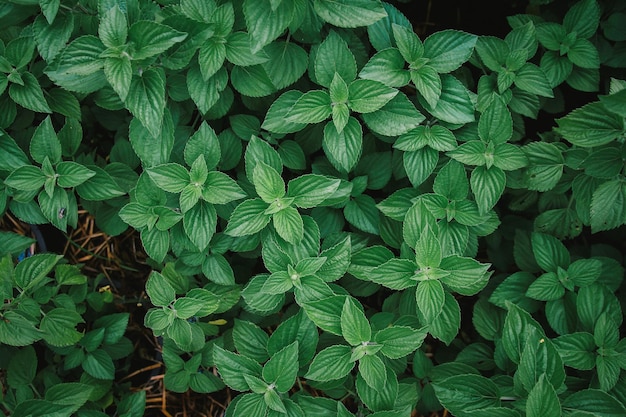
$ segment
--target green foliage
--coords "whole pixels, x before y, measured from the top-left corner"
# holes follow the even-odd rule
[[[0,209],[29,224],[51,224],[63,232],[77,227],[79,208],[91,212],[104,233],[118,235],[131,228],[138,233],[152,269],[144,287],[150,301],[143,324],[162,340],[165,388],[176,393],[234,391],[225,416],[347,416],[397,417],[446,409],[454,416],[626,415],[626,345],[623,332],[623,233],[626,222],[625,148],[626,90],[622,4],[608,1],[532,1],[527,13],[508,17],[509,33],[480,36],[451,28],[427,34],[416,30],[396,2],[375,0],[290,0],[46,1],[14,1],[0,7]],[[134,348],[125,334],[130,315],[112,310],[111,296],[75,266],[48,252],[14,261],[33,241],[2,231],[0,273],[4,303],[0,312],[0,368],[7,374],[2,406],[13,416],[100,416],[115,400],[118,416],[138,416],[144,413],[145,394],[126,392],[117,380]]]

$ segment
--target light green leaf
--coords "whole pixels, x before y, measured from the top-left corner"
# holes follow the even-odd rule
[[[285,117],[288,122],[297,123],[318,123],[324,121],[330,116],[332,111],[331,106],[331,102],[329,93],[323,90],[313,90],[307,92],[300,97],[283,117]]]
[[[277,6],[273,8],[270,0],[245,0],[243,4],[243,11],[247,27],[252,39],[252,52],[258,51],[281,35],[292,21],[294,14],[294,5],[292,2],[284,1]]]
[[[333,166],[342,172],[350,172],[356,165],[360,157],[362,150],[363,131],[361,125],[356,118],[350,117],[345,127],[342,132],[338,132],[334,124],[330,122],[325,125],[324,132],[323,147],[326,154]]]
[[[403,155],[403,164],[408,177],[412,185],[416,187],[423,183],[432,173],[436,167],[439,160],[439,153],[434,149],[426,146],[418,150],[410,152],[405,152]]]
[[[411,80],[426,102],[432,107],[435,108],[442,92],[442,83],[440,75],[432,66],[425,65],[420,68],[410,70],[410,74]]]
[[[145,20],[140,20],[133,24],[128,31],[128,36],[130,41],[134,47],[134,51],[131,51],[131,55],[134,60],[139,60],[149,58],[164,52],[172,46],[182,41],[187,37],[186,33],[178,31],[166,25],[151,21]]]
[[[416,296],[417,306],[423,317],[425,324],[429,324],[433,322],[436,317],[442,312],[445,300],[445,292],[441,283],[439,280],[425,280],[418,283],[416,290]]]
[[[9,95],[14,102],[27,109],[41,113],[52,113],[52,112],[45,98],[38,80],[31,72],[25,72],[21,74],[23,85],[16,83],[12,83],[9,88]]]
[[[196,205],[184,213],[183,218],[183,225],[186,234],[199,251],[204,251],[207,247],[216,229],[217,221],[217,215],[213,205],[202,201],[199,201]]]
[[[564,399],[561,405],[563,411],[570,412],[573,414],[578,412],[585,415],[589,414],[604,417],[620,417],[626,413],[626,407],[614,397],[607,393],[598,389],[585,389],[576,392]]]
[[[101,17],[98,29],[98,33],[101,40],[106,47],[111,48],[121,47],[126,44],[128,33],[128,26],[126,16],[119,6],[118,4],[112,7]]]
[[[274,353],[264,366],[262,372],[263,379],[270,384],[274,384],[277,391],[281,393],[289,391],[295,382],[299,367],[298,358],[298,352],[299,344],[297,340],[290,344],[279,351]]]
[[[361,376],[369,386],[378,391],[383,391],[387,381],[387,371],[384,363],[377,355],[365,355],[360,359],[358,368]]]
[[[132,65],[130,59],[124,56],[119,57],[107,57],[104,62],[104,73],[107,80],[122,101],[125,101],[128,95],[132,79]]]
[[[480,213],[482,214],[486,213],[494,207],[499,200],[503,193],[506,185],[506,175],[501,169],[496,166],[488,168],[485,166],[478,166],[471,172],[470,183],[473,194],[474,193],[476,202]]]
[[[269,204],[278,199],[284,197],[285,193],[285,184],[282,178],[275,169],[264,163],[259,161],[254,169],[252,177],[253,183],[258,194],[265,202]]]
[[[315,81],[319,84],[325,87],[329,87],[336,73],[347,83],[351,82],[355,79],[357,72],[357,67],[355,58],[345,41],[334,31],[331,31],[324,41],[320,45],[316,52],[314,64],[315,77]]]
[[[438,73],[448,73],[457,69],[470,58],[477,40],[477,36],[463,32],[454,30],[444,30],[431,34],[424,42],[424,56],[430,59],[428,64],[434,68]]]
[[[355,362],[350,361],[351,353],[351,347],[343,345],[331,345],[318,353],[313,360],[305,377],[305,378],[320,382],[336,380],[345,376],[354,368]]]
[[[477,410],[489,407],[500,407],[500,391],[496,383],[480,375],[464,374],[462,375],[455,375],[434,383],[433,386],[438,399],[451,413],[463,415],[466,412]]]
[[[559,267],[565,269],[570,265],[570,255],[563,243],[554,237],[549,235],[534,232],[531,237],[532,243],[532,250],[538,265],[546,272],[557,272]]]
[[[410,74],[405,68],[405,60],[397,49],[393,48],[388,48],[378,52],[373,56],[369,60],[359,73],[360,78],[378,81],[390,87],[402,87],[408,84],[410,80]]]
[[[55,308],[47,313],[41,320],[40,328],[44,340],[53,346],[61,347],[74,345],[83,337],[83,333],[76,330],[76,326],[80,323],[84,323],[82,316],[75,311],[64,308]]]
[[[3,320],[0,320],[0,342],[10,346],[27,346],[42,338],[41,331],[35,327],[33,323],[25,318],[24,316],[15,311],[7,311],[3,316]]]
[[[226,59],[236,65],[243,67],[251,66],[265,63],[269,59],[263,49],[253,51],[252,46],[253,41],[248,33],[244,32],[234,32],[228,36],[225,47]]]
[[[543,373],[537,383],[530,391],[526,405],[526,415],[529,417],[540,417],[550,415],[561,415],[561,408],[559,399],[554,388],[547,379]]]
[[[558,125],[556,131],[573,144],[582,147],[596,147],[611,142],[624,132],[623,118],[614,113],[607,110],[601,102],[594,102],[586,105],[571,112],[566,116],[556,120]]]
[[[223,67],[207,80],[205,81],[199,66],[191,65],[187,73],[186,82],[189,94],[196,105],[202,114],[207,113],[218,101],[228,82],[228,71]]]
[[[155,68],[151,68],[144,71],[140,76],[136,76],[132,78],[125,104],[129,110],[155,138],[159,137],[163,123],[165,104],[165,75],[162,69]]]
[[[515,81],[515,85],[522,90],[544,97],[550,98],[554,97],[551,85],[543,71],[537,66],[531,63],[526,63],[516,72]]]
[[[581,0],[569,8],[563,20],[563,26],[568,33],[576,32],[576,35],[580,38],[586,39],[594,35],[598,27],[601,13],[598,3],[594,0]]]
[[[48,116],[36,128],[31,140],[29,150],[31,155],[36,162],[42,164],[46,158],[53,164],[57,163],[61,160],[62,152],[61,144],[52,125],[50,117]]]
[[[398,90],[388,87],[381,83],[376,81],[360,79],[352,82],[349,86],[349,97],[348,106],[354,111],[360,113],[370,113],[378,110],[396,96]]]
[[[370,25],[387,16],[387,14],[380,1],[376,0],[347,0],[340,2],[329,0],[314,0],[313,5],[316,13],[327,22],[335,26],[349,28],[351,28]]]
[[[442,88],[442,92],[436,105],[432,106],[425,102],[423,103],[427,111],[437,118],[448,123],[459,124],[469,123],[475,120],[474,113],[474,106],[467,89],[460,81],[451,75],[441,74]],[[420,97],[420,103],[424,100]]]
[[[369,342],[371,339],[371,327],[364,313],[361,305],[354,299],[350,297],[346,297],[342,310],[341,317],[341,328],[344,339],[353,346],[357,346],[364,342]]]
[[[180,193],[185,186],[189,185],[190,181],[189,172],[182,166],[176,163],[168,163],[148,168],[147,171],[153,182],[160,188],[168,192],[175,193]]]
[[[293,89],[282,94],[273,102],[268,111],[262,124],[262,128],[268,131],[278,133],[290,133],[302,130],[306,125],[306,123],[289,122],[285,120],[285,116],[288,112],[303,94],[300,92]]]
[[[380,109],[374,112],[361,115],[362,119],[370,129],[376,133],[386,136],[395,136],[403,134],[418,126],[425,118],[415,107],[415,106],[404,93],[398,93],[396,96]]]
[[[379,353],[391,359],[398,359],[406,356],[412,353],[421,346],[427,334],[427,328],[423,327],[417,330],[410,327],[394,325],[383,329],[377,332],[374,336],[375,341],[383,345]]]
[[[256,233],[263,229],[271,220],[272,216],[265,213],[269,205],[260,199],[249,199],[239,204],[234,210],[231,215],[226,228],[224,232],[228,235],[233,236],[243,236]]]
[[[289,181],[287,189],[287,197],[294,197],[293,204],[301,208],[311,208],[319,205],[337,190],[340,184],[340,180],[338,179],[315,174],[305,174]]]
[[[17,190],[30,191],[38,191],[44,184],[47,178],[40,168],[30,165],[26,165],[18,168],[11,173],[4,181],[6,185]]]
[[[497,144],[503,143],[507,141],[511,138],[513,131],[513,122],[511,114],[506,105],[502,100],[496,97],[492,100],[490,104],[480,117],[478,125],[478,133],[480,138],[486,142],[491,141]]]
[[[445,292],[445,301],[441,313],[431,322],[428,330],[430,334],[447,344],[451,343],[457,335],[460,327],[461,315],[459,304],[453,296],[449,292]]]
[[[274,227],[280,236],[288,242],[295,244],[299,243],[302,239],[304,234],[304,227],[302,217],[296,209],[292,207],[286,207],[281,210],[273,214],[272,218]]]
[[[259,378],[261,375],[262,369],[260,365],[255,361],[242,355],[235,354],[216,345],[213,350],[213,358],[221,377],[226,385],[235,390],[244,392],[249,390],[249,386],[244,376],[248,375]]]
[[[225,204],[246,197],[246,195],[238,184],[231,178],[223,172],[216,171],[212,171],[207,174],[207,178],[205,182],[202,197],[206,202],[213,204]]]
[[[273,85],[278,89],[282,89],[298,81],[306,71],[308,63],[308,55],[304,49],[295,43],[280,41],[276,41],[266,46],[264,49],[268,56],[268,60],[262,64]]]

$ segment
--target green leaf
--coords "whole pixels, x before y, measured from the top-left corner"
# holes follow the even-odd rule
[[[246,96],[253,97],[264,97],[274,93],[278,90],[272,83],[270,79],[262,65],[244,66],[235,66],[231,72],[231,82],[233,87],[240,93]]]
[[[94,92],[106,86],[107,82],[104,74],[102,70],[104,61],[99,55],[105,50],[104,44],[96,37],[91,35],[84,35],[75,39],[67,45],[62,54],[58,55],[45,72],[49,78],[61,87],[71,91],[87,93]]]
[[[272,216],[265,213],[268,205],[260,199],[249,199],[239,204],[234,210],[231,215],[226,228],[224,231],[227,235],[236,236],[243,236],[256,233],[263,229],[271,220]]]
[[[11,137],[4,133],[0,133],[0,170],[5,171],[13,171],[18,168],[25,165],[30,165],[30,161],[24,152]]]
[[[86,384],[74,382],[67,382],[54,385],[47,389],[45,395],[46,400],[58,405],[71,406],[76,411],[89,400],[94,388]]]
[[[60,187],[67,188],[78,186],[95,175],[95,172],[78,163],[67,161],[62,161],[57,166],[57,175],[58,173],[57,183]]]
[[[162,307],[166,307],[174,301],[176,296],[174,289],[169,282],[163,275],[156,271],[152,271],[146,284],[146,291],[153,305]]]
[[[150,177],[157,186],[165,191],[173,193],[180,193],[190,182],[189,172],[181,165],[174,163],[168,163],[148,168],[147,171]]]
[[[463,124],[475,121],[474,110],[474,106],[467,89],[458,79],[448,74],[441,75],[442,87],[442,92],[436,105],[432,106],[425,102],[423,102],[423,98],[418,97],[428,112],[435,117],[443,121],[454,124]]]
[[[602,417],[618,417],[626,414],[626,408],[619,401],[609,394],[603,391],[596,389],[584,389],[572,394],[563,400],[562,404],[562,410],[573,414],[578,413],[596,415]]]
[[[550,415],[561,415],[561,408],[559,399],[554,388],[547,379],[543,373],[537,383],[530,392],[526,404],[526,415],[529,417],[538,417]]]
[[[298,356],[300,364],[309,363],[316,353],[317,343],[319,338],[317,328],[314,323],[310,320],[302,308],[298,313],[282,322],[271,335],[267,343],[267,351],[270,356],[286,347],[295,341],[298,341]]]
[[[232,337],[237,351],[242,355],[261,363],[267,361],[268,357],[267,345],[269,338],[267,334],[261,328],[250,322],[238,319],[234,319],[234,324]]]
[[[598,50],[589,40],[578,38],[574,44],[570,46],[567,56],[570,61],[575,65],[582,68],[593,69],[600,68],[600,58]]]
[[[499,167],[495,166],[488,168],[485,166],[477,166],[471,173],[470,181],[471,189],[475,196],[479,211],[482,214],[486,213],[494,207],[500,199],[505,189],[506,183],[506,175]]]
[[[387,371],[384,362],[376,355],[364,355],[359,361],[359,373],[368,385],[377,391],[383,391],[387,381]]]
[[[375,112],[362,114],[362,119],[371,130],[381,135],[388,136],[397,136],[406,133],[420,124],[426,118],[416,108],[404,93],[399,93],[384,106]]]
[[[82,316],[75,311],[64,308],[55,308],[46,314],[41,321],[40,328],[44,340],[53,346],[61,347],[74,345],[83,337],[83,333],[76,330],[76,326],[80,323],[84,323]]]
[[[348,374],[355,367],[355,362],[350,360],[351,354],[351,347],[343,345],[331,345],[318,353],[312,361],[308,371],[305,375],[305,378],[315,381],[323,382],[335,380],[342,378]]]
[[[319,205],[337,190],[340,184],[340,180],[338,179],[315,174],[305,174],[289,181],[287,189],[287,197],[294,197],[293,204],[301,208],[311,208]]]
[[[288,242],[295,244],[299,243],[302,239],[304,234],[304,227],[302,217],[296,208],[291,207],[286,207],[273,214],[272,218],[274,227],[280,236]]]
[[[57,163],[61,160],[62,152],[62,148],[52,125],[50,117],[48,116],[36,128],[31,140],[29,150],[31,155],[36,162],[42,164],[46,158],[53,164]]]
[[[483,409],[489,407],[500,407],[500,391],[496,383],[480,375],[464,374],[449,377],[441,381],[432,384],[438,399],[442,405],[448,409],[451,413],[462,415],[466,412]]]
[[[569,8],[563,20],[563,26],[568,33],[576,32],[576,35],[580,38],[588,38],[595,34],[599,24],[601,11],[598,3],[594,0],[581,0]]]
[[[457,69],[470,58],[477,40],[477,36],[463,32],[454,30],[444,30],[431,34],[424,42],[424,56],[429,58],[428,65],[432,66],[438,73],[448,73]]]
[[[281,175],[283,171],[283,164],[279,154],[270,144],[256,136],[252,136],[246,148],[245,160],[246,168],[246,175],[250,181],[254,183],[254,177],[253,176],[254,170],[258,162],[263,162],[276,170]]]
[[[285,184],[282,178],[276,170],[263,162],[259,162],[253,170],[252,181],[258,194],[262,199],[264,201],[269,204],[278,199],[280,199],[285,196]]]
[[[108,353],[100,348],[94,351],[86,354],[85,359],[82,364],[83,370],[88,374],[97,379],[104,380],[113,380],[115,377],[115,367],[113,361]]]
[[[104,62],[104,71],[106,79],[122,101],[126,101],[130,88],[132,80],[132,65],[130,59],[124,56],[120,57],[107,57]]]
[[[166,95],[165,97],[165,75],[162,69],[154,68],[144,70],[139,76],[134,76],[131,81],[125,104],[128,109],[142,124],[150,133],[155,139],[160,136],[163,123]]]
[[[302,130],[306,125],[306,123],[289,122],[285,120],[285,115],[293,106],[303,94],[301,92],[294,90],[290,90],[280,95],[272,104],[269,108],[264,120],[262,124],[262,128],[271,132],[280,133],[290,133]]]
[[[329,88],[336,73],[347,83],[351,82],[355,79],[357,72],[357,67],[355,58],[345,41],[334,31],[331,31],[324,41],[320,45],[315,54],[314,68],[315,80],[319,85]]]
[[[350,117],[342,132],[338,132],[334,124],[330,122],[326,124],[324,130],[323,147],[326,154],[333,166],[342,172],[350,172],[356,165],[360,157],[362,150],[363,131],[361,125],[356,118]]]
[[[490,104],[480,117],[478,125],[478,133],[480,138],[486,142],[491,141],[495,143],[503,143],[511,138],[513,131],[513,122],[511,114],[506,105],[501,99],[497,98],[492,100]]]
[[[203,251],[207,248],[211,239],[215,232],[217,223],[217,215],[215,209],[212,204],[207,203],[203,201],[199,201],[196,205],[184,213],[183,218],[183,226],[186,234],[199,251]]]
[[[62,256],[49,253],[41,253],[29,257],[19,262],[15,268],[15,283],[24,291],[38,286],[53,269]]]
[[[398,90],[387,86],[377,81],[358,79],[349,84],[348,105],[354,111],[360,113],[370,113],[380,109],[397,95]]]
[[[38,191],[44,184],[47,178],[40,168],[30,165],[26,165],[18,168],[11,173],[4,181],[6,185],[17,190],[30,191]]]
[[[253,41],[250,35],[245,32],[234,32],[229,35],[226,42],[226,58],[234,64],[243,67],[252,66],[265,63],[268,58],[263,49],[255,51],[253,48]]]
[[[341,317],[341,326],[342,334],[346,341],[353,346],[357,346],[364,342],[369,342],[371,339],[371,330],[370,325],[359,303],[350,297],[346,297],[342,310]]]
[[[555,187],[562,175],[564,160],[561,150],[553,144],[545,142],[533,142],[526,145],[523,149],[527,156],[529,161],[529,166],[524,174],[527,181],[527,186],[528,190],[547,191]]]
[[[280,36],[291,23],[294,13],[294,4],[290,2],[282,2],[274,8],[270,0],[254,1],[256,0],[245,0],[243,4],[243,11],[247,27],[252,39],[252,51],[254,52],[259,50]]]
[[[442,93],[442,81],[438,72],[432,66],[425,65],[418,69],[413,69],[410,71],[411,79],[413,83],[424,99],[431,107],[435,107]]]
[[[235,404],[234,408],[233,415],[244,415],[252,417],[266,417],[268,410],[268,406],[267,406],[263,396],[258,394],[250,393],[248,394],[243,394],[236,403],[234,401],[233,404]]]
[[[152,135],[137,118],[133,118],[130,123],[129,130],[129,137],[132,148],[141,161],[144,168],[169,162],[174,142],[174,127],[172,117],[169,111],[164,112],[163,126],[158,137],[153,137]]]
[[[335,26],[349,28],[353,28],[363,26],[368,26],[387,16],[387,14],[380,1],[376,0],[347,0],[339,2],[328,0],[314,0],[313,5],[316,13],[325,21]]]
[[[281,393],[289,391],[295,382],[299,367],[298,358],[298,341],[295,341],[290,344],[279,351],[274,353],[264,366],[262,373],[263,379],[267,382],[275,385],[277,391]]]
[[[218,164],[221,158],[220,145],[219,141],[215,132],[206,122],[202,122],[202,123],[196,132],[190,137],[185,146],[184,151],[184,160],[190,167],[199,156],[203,156],[205,160],[207,169],[210,170],[214,169]]]
[[[296,101],[285,116],[288,122],[297,123],[318,123],[327,119],[332,114],[331,102],[329,93],[323,90],[313,90],[305,93]]]
[[[533,233],[531,239],[533,252],[538,265],[545,271],[552,272],[557,272],[557,267],[566,268],[570,265],[570,257],[569,253],[563,244],[557,239],[549,235],[538,233]]]
[[[417,306],[423,317],[426,324],[432,323],[437,316],[442,312],[445,300],[445,292],[441,283],[439,280],[425,280],[418,283],[416,290],[416,296]]]
[[[427,328],[423,327],[417,330],[410,327],[394,325],[383,329],[375,333],[374,340],[378,343],[383,345],[379,353],[391,359],[398,359],[406,356],[412,353],[421,346],[427,334]]]
[[[448,292],[445,292],[445,301],[441,312],[430,324],[429,330],[430,334],[447,344],[450,344],[457,334],[460,328],[461,314],[459,305],[455,298]]]
[[[223,66],[213,75],[207,80],[205,80],[199,67],[194,65],[188,69],[186,80],[187,88],[190,96],[202,114],[207,113],[218,101],[228,82],[228,73]]]
[[[358,229],[371,234],[378,235],[379,231],[380,215],[376,207],[375,201],[370,195],[362,194],[348,201],[344,209],[344,216],[347,221]]]
[[[405,68],[405,60],[397,49],[393,48],[389,48],[381,50],[371,57],[367,63],[358,74],[360,78],[372,80],[380,82],[388,86],[397,88],[405,86],[410,82],[410,73]],[[368,30],[372,27],[370,26]]]
[[[527,296],[536,300],[549,301],[560,299],[565,294],[565,289],[559,280],[556,273],[552,272],[547,272],[538,277],[536,281],[531,284],[526,293]]]
[[[560,336],[553,340],[554,345],[556,346],[565,365],[576,369],[585,370],[592,370],[595,366],[596,353],[595,355],[596,345],[592,334],[584,332],[574,332],[576,333],[567,334]]]
[[[341,318],[346,296],[344,295],[336,295],[318,300],[305,303],[302,307],[303,307],[307,315],[315,324],[315,325],[321,329],[336,335],[342,336]]]
[[[213,350],[213,358],[221,377],[227,386],[238,391],[249,391],[249,386],[245,379],[245,375],[256,377],[261,377],[262,367],[255,361],[246,357],[226,350],[216,345]]]
[[[586,105],[571,112],[566,116],[556,120],[558,125],[556,131],[573,144],[582,147],[596,147],[611,142],[624,132],[623,117],[607,110],[601,102],[593,102]]]
[[[514,170],[528,166],[528,159],[520,147],[509,143],[501,143],[496,145],[493,154],[493,165],[505,171]]]
[[[101,17],[98,29],[99,36],[104,45],[108,48],[113,48],[120,47],[126,44],[128,33],[128,25],[126,17],[124,13],[120,8],[118,4],[112,7]]]
[[[6,380],[9,386],[16,387],[20,385],[27,385],[32,383],[36,375],[38,361],[36,353],[32,346],[30,346],[17,350],[12,354],[12,358],[8,365],[7,370]]]
[[[522,90],[544,97],[552,98],[553,96],[552,87],[545,74],[539,67],[531,63],[526,63],[516,72],[515,79],[515,85]]]
[[[469,189],[469,182],[468,182],[464,166],[460,163],[454,160],[450,160],[439,172],[436,177],[433,186],[433,191],[436,193],[444,196],[450,200],[460,201],[466,199]]]
[[[278,89],[282,89],[296,82],[303,76],[306,71],[308,63],[308,54],[304,49],[295,43],[280,41],[276,41],[266,46],[264,49],[268,56],[268,60],[262,64],[273,85]]]
[[[436,167],[439,160],[439,153],[434,149],[426,146],[418,150],[410,152],[405,152],[403,155],[403,164],[408,177],[412,185],[416,187],[423,183],[432,173]]]
[[[74,14],[63,14],[56,17],[53,22],[47,21],[43,15],[36,18],[33,24],[33,35],[36,41],[38,51],[42,58],[48,63],[52,61],[66,45],[69,40],[74,27]]]
[[[605,230],[609,230],[619,226],[624,223],[625,218],[624,213],[626,190],[621,181],[616,179],[601,184],[593,193],[590,212],[591,216],[591,224],[592,232],[597,232]]]
[[[439,267],[449,273],[440,280],[454,291],[466,295],[474,295],[484,288],[491,274],[488,270],[491,264],[482,263],[472,258],[462,257],[454,255],[443,258]]]
[[[27,109],[40,113],[52,113],[52,112],[45,98],[38,80],[31,72],[25,72],[21,74],[23,85],[16,83],[12,83],[9,88],[9,95],[14,102]]]
[[[225,204],[247,196],[235,181],[223,172],[213,171],[208,173],[206,181],[204,185],[203,194],[203,199],[209,203],[214,204]]]
[[[15,311],[8,311],[2,315],[4,316],[0,322],[0,342],[10,346],[27,346],[42,338],[41,331],[35,327],[33,323],[25,318],[24,316]]]
[[[156,22],[145,20],[140,20],[133,24],[128,31],[128,36],[134,47],[134,51],[131,52],[131,55],[134,60],[139,60],[149,58],[164,52],[172,46],[182,41],[187,37],[186,33],[177,31],[170,27]]]

